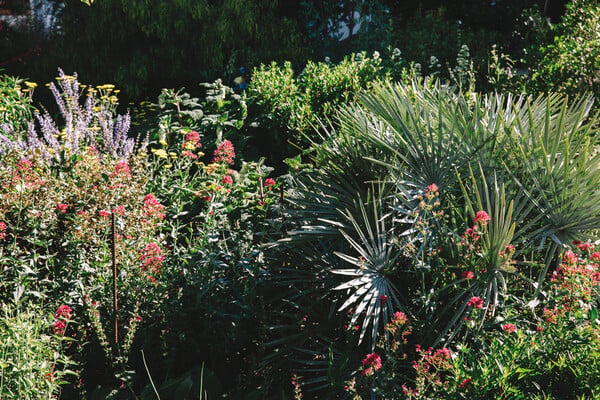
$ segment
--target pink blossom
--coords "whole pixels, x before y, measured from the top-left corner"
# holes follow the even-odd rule
[[[66,323],[61,320],[58,320],[54,322],[53,326],[53,330],[54,334],[59,335],[64,335],[66,327]]]
[[[185,140],[193,143],[196,144],[200,141],[200,137],[197,131],[191,131],[185,136]]]
[[[62,213],[66,213],[68,207],[67,204],[61,203],[60,203],[56,206],[56,210]]]
[[[116,164],[115,167],[114,171],[111,175],[111,177],[115,177],[121,175],[125,177],[130,178],[131,177],[130,173],[130,169],[127,163],[128,162],[121,161]]]
[[[155,217],[162,220],[166,215],[162,212],[165,207],[160,202],[154,195],[150,193],[145,196],[143,200],[144,205],[142,208],[142,210],[146,216]]]
[[[72,309],[67,305],[62,305],[57,308],[56,314],[55,312],[54,317],[57,319],[62,319],[69,320],[71,319]]]
[[[486,225],[489,220],[490,222],[490,216],[484,211],[478,211],[476,214],[474,221],[475,224],[479,224]]]
[[[164,260],[161,249],[157,243],[151,242],[145,246],[139,258],[142,263],[142,269],[154,273],[160,272],[161,265]]]
[[[4,222],[0,222],[0,240],[4,239],[6,237],[6,233],[5,233],[7,226]]]
[[[483,307],[483,303],[482,299],[476,296],[473,296],[469,301],[467,305],[470,307],[474,307],[480,309]]]
[[[576,264],[578,260],[577,255],[569,251],[568,251],[564,254],[563,261],[566,265],[574,265]]]
[[[222,181],[222,183],[227,185],[228,184],[232,184],[233,182],[233,180],[231,176],[227,175],[225,175]]]
[[[438,192],[439,189],[437,185],[435,183],[428,186],[427,187],[426,191],[430,193]]]
[[[198,157],[197,155],[192,152],[185,150],[186,151],[182,151],[181,155],[185,157],[187,157],[193,159],[197,159]]]
[[[470,280],[474,278],[474,273],[471,271],[465,271],[462,273],[462,277],[468,280]]]
[[[376,352],[368,354],[362,362],[364,368],[363,375],[370,376],[382,368],[382,364],[380,356]]]
[[[264,182],[265,186],[268,187],[274,186],[276,182],[275,181],[275,180],[271,178],[267,178]]]
[[[235,157],[235,153],[234,148],[232,144],[229,140],[224,140],[217,148],[214,153],[213,162],[218,163],[226,163],[232,165],[234,162]]]
[[[125,211],[125,207],[121,205],[120,205],[115,208],[111,210],[111,212],[119,216],[124,215]]]
[[[510,334],[516,332],[516,328],[517,329],[515,325],[511,323],[507,323],[502,326],[503,330],[508,334]]]

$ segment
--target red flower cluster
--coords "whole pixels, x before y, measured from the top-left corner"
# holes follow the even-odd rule
[[[470,307],[474,307],[478,309],[480,309],[483,307],[483,303],[482,299],[476,296],[475,296],[471,298],[467,304]]]
[[[231,176],[229,175],[225,175],[222,181],[222,183],[226,185],[234,183],[233,182],[233,180]]]
[[[54,334],[59,335],[64,335],[66,328],[66,324],[62,320],[58,320],[54,322],[53,326],[53,330]]]
[[[468,280],[470,280],[474,278],[474,273],[471,271],[465,271],[462,273],[462,277]]]
[[[275,180],[271,178],[267,178],[264,182],[264,184],[270,191],[272,188],[275,184]]]
[[[412,333],[412,327],[408,318],[403,312],[398,311],[394,315],[391,320],[388,324],[386,324],[385,330],[395,337],[392,342],[392,348],[399,346],[396,340],[397,334],[401,335],[400,336],[400,341],[405,344],[407,341],[406,337]]]
[[[475,224],[480,224],[483,226],[487,225],[491,218],[490,217],[485,211],[478,211],[476,214],[474,221]]]
[[[427,186],[425,194],[427,198],[431,200],[432,199],[438,196],[439,196],[439,189],[438,187],[435,183],[428,186]]]
[[[115,214],[120,216],[125,214],[125,207],[121,205],[118,206],[111,210],[111,212]]]
[[[218,163],[226,163],[232,165],[234,162],[235,157],[235,153],[234,148],[232,144],[229,140],[224,140],[217,148],[214,153],[213,162]]]
[[[59,203],[56,207],[57,212],[66,213],[68,207],[67,204],[61,203]]]
[[[32,168],[33,164],[30,160],[26,158],[22,158],[17,162],[16,166],[19,171],[24,172],[28,171]]]
[[[162,262],[164,261],[164,257],[160,248],[158,244],[151,242],[145,246],[139,258],[142,263],[142,270],[152,272],[154,275],[160,272]]]
[[[502,326],[503,330],[508,334],[510,334],[516,332],[517,329],[515,325],[511,323],[507,323]]]
[[[121,161],[116,164],[113,172],[110,177],[122,176],[121,175],[126,178],[131,178],[130,169],[127,163],[128,162]]]
[[[58,319],[70,320],[72,315],[72,309],[67,305],[63,305],[59,306],[54,316],[57,320]]]
[[[376,352],[368,354],[362,362],[364,369],[362,373],[366,376],[371,376],[382,368],[382,364],[380,356]]]
[[[64,335],[66,328],[66,321],[70,320],[72,316],[72,309],[67,305],[60,305],[54,315],[56,319],[53,325],[53,330],[54,334],[59,335]]]
[[[162,211],[165,208],[153,194],[148,194],[144,197],[143,202],[144,202],[143,211],[146,216],[152,217],[156,217],[159,219],[164,219],[165,215]]]
[[[196,159],[199,157],[196,154],[190,151],[187,150],[183,150],[181,154],[182,156],[187,157],[192,159]]]
[[[200,137],[197,131],[192,131],[188,133],[185,138],[186,141],[190,142],[199,147],[201,147],[197,145],[200,140]]]
[[[6,233],[5,233],[7,226],[4,222],[0,222],[0,240],[2,240],[6,237]]]

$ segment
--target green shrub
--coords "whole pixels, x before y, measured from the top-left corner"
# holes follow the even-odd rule
[[[251,126],[257,128],[251,132],[255,140],[265,144],[267,153],[272,155],[277,161],[296,154],[301,150],[306,148],[315,137],[314,131],[321,121],[332,119],[338,106],[353,102],[358,91],[367,88],[377,79],[382,78],[388,73],[382,66],[382,59],[376,51],[371,58],[364,53],[353,54],[335,65],[329,62],[309,62],[300,74],[296,76],[291,64],[287,62],[281,66],[274,62],[270,66],[263,65],[254,71],[248,91],[249,117]]]
[[[0,134],[7,135],[9,139],[15,139],[9,132],[17,131],[21,133],[26,131],[28,123],[32,121],[34,108],[32,104],[32,98],[33,92],[37,84],[17,78],[4,75],[0,77]]]
[[[67,0],[62,10],[59,23],[61,29],[45,49],[44,58],[31,69],[46,78],[57,65],[64,65],[94,79],[94,84],[113,82],[123,89],[129,98],[143,99],[155,97],[162,87],[180,87],[188,82],[213,80],[224,74],[231,77],[241,65],[251,66],[274,59],[301,59],[306,52],[297,21],[282,14],[280,2],[227,0],[222,2],[165,0],[148,6],[146,1],[121,2],[113,0],[97,1],[90,7],[77,0]],[[121,29],[113,29],[115,21],[119,21]]]
[[[65,348],[71,345],[65,333],[71,333],[68,325],[71,315],[57,315],[54,320],[38,307],[22,304],[17,307],[4,303],[0,317],[0,397],[7,399],[53,399],[60,394],[61,385],[67,376],[74,374],[69,370],[71,362],[65,355]],[[26,307],[27,311],[19,310]]]

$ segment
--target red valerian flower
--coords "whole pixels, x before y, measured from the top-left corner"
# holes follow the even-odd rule
[[[476,296],[473,296],[469,301],[467,305],[470,307],[474,307],[480,309],[483,307],[483,303],[482,299]]]
[[[270,187],[275,185],[275,180],[271,178],[267,178],[264,182],[264,183],[266,187]]]
[[[464,390],[465,389],[470,386],[471,382],[472,381],[468,378],[467,378],[463,380],[460,385],[460,388]]]
[[[474,273],[471,271],[465,271],[462,273],[462,277],[468,280],[470,280],[474,278]]]
[[[6,233],[5,233],[7,226],[4,222],[0,222],[0,240],[4,239],[6,237]]]
[[[516,328],[517,329],[515,325],[511,323],[508,323],[502,326],[502,327],[504,331],[508,334],[510,334],[516,332]]]
[[[214,153],[213,163],[218,163],[222,163],[221,162],[230,164],[234,164],[235,154],[234,148],[232,144],[229,140],[224,140],[217,148]]]
[[[590,260],[593,260],[597,262],[600,262],[600,252],[593,252],[590,257]]]
[[[576,264],[578,260],[577,255],[569,251],[568,251],[564,254],[563,261],[564,264],[572,266]]]
[[[143,200],[144,205],[142,209],[146,216],[156,217],[161,220],[165,218],[165,214],[161,211],[166,207],[160,203],[160,202],[154,195],[150,193],[145,196]]]
[[[435,183],[428,186],[427,187],[426,191],[429,192],[438,192],[439,189],[437,185]]]
[[[57,212],[66,213],[68,207],[67,204],[61,203],[59,203],[56,207]]]
[[[382,364],[380,356],[376,352],[368,354],[362,362],[364,368],[363,375],[367,376],[371,376],[382,368]]]
[[[485,211],[478,211],[476,214],[474,221],[475,225],[476,224],[486,225],[488,221],[490,221],[491,218],[490,217]]]
[[[196,144],[200,141],[200,137],[197,131],[191,131],[185,136],[185,140],[188,141],[192,142],[195,144]]]
[[[53,326],[53,330],[56,335],[64,335],[65,330],[66,328],[66,324],[62,320],[58,320],[54,322]]]
[[[111,177],[115,177],[121,175],[128,178],[131,178],[130,169],[128,165],[127,162],[121,161],[116,164],[115,167],[114,171],[111,175]]]
[[[434,356],[439,356],[442,358],[449,359],[451,358],[451,354],[449,350],[449,349],[444,347],[444,348],[439,349],[435,352]]]
[[[198,157],[197,155],[192,152],[191,152],[187,150],[183,150],[181,154],[182,156],[187,157],[193,159],[197,159]]]
[[[228,184],[232,184],[233,182],[233,180],[231,176],[227,175],[226,174],[223,178],[222,183],[227,185]]]
[[[146,271],[151,272],[156,274],[160,272],[161,265],[164,260],[161,249],[157,243],[151,242],[145,246],[139,258],[142,263],[142,269]]]
[[[60,306],[59,306],[54,316],[57,319],[71,320],[72,309],[67,305],[62,305]]]

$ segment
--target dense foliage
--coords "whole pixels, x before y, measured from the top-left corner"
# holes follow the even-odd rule
[[[376,0],[347,3],[304,0],[298,12],[314,11],[311,24],[302,25],[277,2],[256,3],[245,18],[276,14],[313,40],[327,37],[326,16],[337,15],[339,22],[369,24],[368,18],[352,22],[354,8],[377,13],[382,22],[395,13],[405,14],[411,51],[391,47],[381,53],[368,47],[385,35],[404,31],[392,22],[345,41],[370,50],[298,65],[277,60],[240,74],[231,87],[223,78],[191,88],[163,89],[153,102],[143,101],[124,113],[120,107],[120,90],[112,84],[86,85],[62,71],[47,90],[33,82],[5,75],[0,78],[0,319],[0,398],[122,399],[191,398],[291,399],[308,398],[396,399],[593,398],[600,396],[599,320],[600,238],[600,161],[595,73],[593,40],[584,45],[577,37],[592,37],[597,25],[597,4],[580,0],[568,6],[562,23],[549,26],[533,8],[522,15],[521,42],[528,46],[515,62],[502,46],[491,49],[489,74],[479,68],[481,48],[469,45],[485,20],[485,6],[441,10],[437,1],[424,2],[420,10],[390,2]],[[100,25],[106,13],[136,20],[128,34],[140,29],[149,38],[183,35],[186,27],[167,24],[173,14],[156,15],[136,2],[106,10],[99,0],[91,5],[69,4],[72,15],[97,11]],[[243,12],[232,2],[182,4],[192,24]],[[181,70],[156,85],[197,83],[195,71],[179,82]],[[511,1],[498,1],[498,10],[513,16],[521,9]],[[263,39],[279,35],[266,24],[251,33]],[[447,23],[463,12],[465,28]],[[38,93],[45,92],[54,102],[37,104]],[[427,40],[446,48],[435,57]],[[271,53],[235,53],[267,60]],[[132,70],[122,76],[135,92]],[[501,29],[480,41],[496,41]],[[228,62],[221,58],[214,66],[215,73]],[[174,55],[156,48],[156,57]],[[113,68],[129,68],[122,59]],[[328,53],[327,40],[317,52]],[[149,28],[147,17],[159,21]]]

